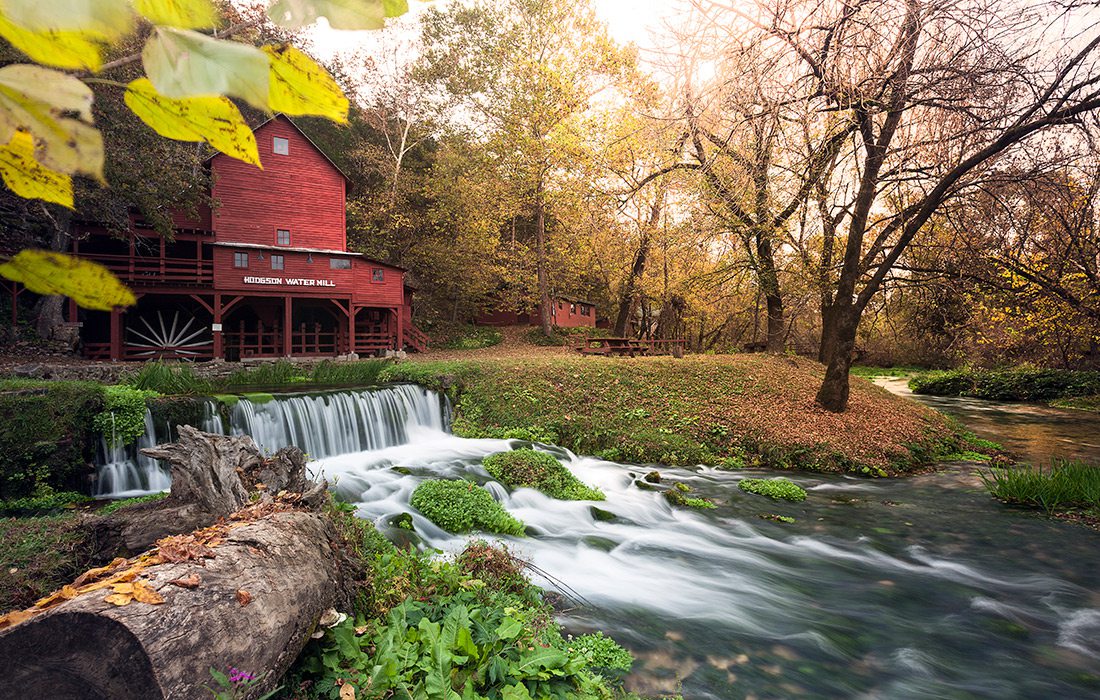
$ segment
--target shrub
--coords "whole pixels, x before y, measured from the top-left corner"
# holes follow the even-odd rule
[[[483,464],[492,477],[510,488],[526,487],[536,489],[553,498],[564,500],[605,500],[605,495],[598,489],[587,486],[580,481],[564,466],[550,454],[525,448],[490,455],[484,459]]]
[[[585,634],[572,639],[569,644],[570,650],[576,655],[582,657],[588,661],[588,668],[597,671],[615,671],[628,672],[633,664],[633,655],[611,638],[604,636],[601,631],[594,634]]]
[[[223,386],[228,389],[251,388],[257,387],[272,388],[304,383],[309,381],[309,377],[303,374],[304,369],[287,360],[280,360],[274,363],[263,364],[251,368],[239,370],[229,375],[223,382]]]
[[[1041,467],[1009,468],[992,468],[987,472],[979,472],[980,477],[991,495],[1005,502],[1041,508],[1048,513],[1069,508],[1087,508],[1100,506],[1100,467],[1077,462],[1054,460],[1047,470]]]
[[[471,350],[494,346],[500,343],[503,337],[500,331],[482,327],[465,328],[461,333],[452,336],[437,346],[446,349]]]
[[[958,396],[967,395],[973,388],[974,383],[971,373],[967,370],[945,370],[920,374],[909,380],[908,386],[914,393],[941,396]]]
[[[113,501],[100,509],[95,513],[101,516],[105,516],[127,507],[144,503],[154,502],[162,500],[168,496],[169,492],[160,492],[151,494]]]
[[[452,533],[465,533],[476,530],[505,535],[523,536],[525,525],[506,512],[487,490],[471,482],[459,480],[427,480],[418,485],[411,498],[410,504],[438,526]]]
[[[93,428],[110,442],[120,445],[124,445],[132,443],[145,432],[146,399],[156,396],[156,392],[122,385],[104,387],[105,405],[103,410],[93,418]]]
[[[40,515],[90,501],[89,496],[73,491],[56,492],[47,486],[43,486],[34,495],[0,502],[0,515],[7,516],[17,516]]]
[[[525,335],[528,342],[538,346],[561,346],[565,344],[568,338],[567,336],[562,334],[559,330],[552,330],[551,334],[547,335],[543,333],[541,327],[537,326],[530,329]]]
[[[741,490],[750,493],[769,497],[776,500],[801,501],[805,499],[807,495],[806,491],[796,484],[783,477],[769,479],[760,479],[750,478],[741,480],[738,485]]]

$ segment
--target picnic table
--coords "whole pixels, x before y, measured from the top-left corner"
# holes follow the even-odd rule
[[[577,349],[581,354],[596,354],[608,356],[629,356],[644,355],[648,353],[650,346],[648,341],[622,337],[586,337]]]

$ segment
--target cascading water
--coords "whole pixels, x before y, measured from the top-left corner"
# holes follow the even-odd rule
[[[447,428],[446,402],[437,394],[412,385],[400,385],[378,390],[334,392],[309,395],[280,395],[263,402],[241,397],[230,409],[228,424],[223,419],[217,401],[209,400],[204,403],[201,429],[207,432],[237,435],[250,435],[265,452],[272,453],[285,446],[296,445],[312,458],[380,448],[408,442],[410,431],[421,429],[441,431]],[[101,439],[96,495],[109,498],[121,498],[164,490],[170,487],[169,474],[155,460],[141,455],[140,449],[173,440],[171,425],[157,425],[148,409],[145,414],[145,432],[133,446],[114,445],[114,440]]]
[[[409,533],[387,525],[398,513],[411,512],[417,540],[430,547],[456,553],[467,539],[440,530],[408,506],[412,491],[424,478],[466,478],[486,485],[507,510],[528,524],[528,538],[504,538],[519,555],[554,578],[540,583],[559,590],[579,606],[561,618],[575,632],[603,629],[633,650],[639,660],[628,682],[637,693],[682,693],[685,698],[802,697],[829,698],[1077,698],[1100,697],[1100,561],[1092,534],[1067,525],[1013,514],[978,490],[950,487],[938,477],[875,481],[837,476],[784,474],[810,490],[803,503],[776,502],[739,491],[736,483],[745,476],[771,476],[764,472],[660,468],[667,481],[683,481],[719,505],[712,511],[672,508],[661,494],[639,488],[637,478],[651,470],[553,451],[581,479],[604,490],[606,502],[559,502],[531,489],[504,490],[481,466],[483,456],[518,445],[505,440],[469,440],[425,429],[410,444],[322,459],[316,463],[341,497],[395,538]],[[797,518],[793,525],[760,519],[773,513]]]
[[[517,553],[554,578],[539,584],[558,589],[578,606],[561,617],[573,632],[603,629],[630,648],[639,660],[627,684],[642,693],[680,692],[686,698],[801,697],[828,698],[1100,698],[1100,561],[1093,533],[1063,523],[1024,516],[998,505],[970,480],[937,476],[875,481],[837,476],[785,474],[810,491],[802,503],[775,502],[739,491],[736,483],[745,476],[770,476],[759,471],[659,468],[666,481],[683,481],[719,505],[709,512],[672,508],[661,494],[639,488],[637,478],[650,469],[586,458],[548,447],[581,479],[604,490],[606,502],[559,502],[530,489],[506,490],[480,466],[484,455],[518,446],[517,441],[461,439],[446,433],[445,407],[439,396],[411,386],[379,391],[283,397],[262,404],[241,399],[224,426],[210,403],[205,429],[252,434],[267,451],[293,442],[307,451],[338,494],[395,538],[411,535],[387,524],[395,515],[411,512],[418,543],[451,552],[459,550],[467,539],[447,533],[413,511],[408,501],[416,485],[426,478],[466,478],[486,485],[503,506],[528,524],[529,537],[507,539]],[[797,518],[791,525],[760,519],[773,514]],[[133,475],[120,467],[119,486]]]

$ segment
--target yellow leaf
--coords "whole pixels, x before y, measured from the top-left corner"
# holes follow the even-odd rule
[[[124,96],[125,103],[138,117],[162,136],[176,140],[206,142],[223,153],[260,167],[261,165],[255,137],[235,105],[226,97],[198,97],[175,99],[162,96],[148,79],[142,78],[129,83]]]
[[[154,35],[146,41],[142,54],[146,74],[159,93],[172,98],[199,97],[226,95],[238,97],[261,109],[266,110],[269,90],[269,58],[257,48],[234,41],[219,40],[188,30],[158,27]]]
[[[135,305],[136,300],[132,292],[127,288],[106,268],[94,262],[59,253],[39,250],[23,250],[6,263],[0,264],[0,275],[10,280],[22,283],[29,290],[38,294],[68,296],[83,308],[108,311],[115,307]]]
[[[323,116],[340,123],[347,123],[348,102],[341,89],[328,72],[302,51],[290,45],[264,46],[262,50],[270,56],[269,94],[268,101],[271,110],[294,116],[301,115]]]
[[[136,600],[142,603],[156,605],[165,603],[165,599],[155,590],[142,581],[138,581],[133,584],[133,595]]]
[[[101,64],[101,44],[88,36],[74,31],[34,31],[18,26],[0,14],[0,35],[15,47],[36,62],[60,68],[98,70]]]
[[[0,5],[3,14],[13,22],[31,31],[57,31],[76,32],[108,39],[119,37],[130,30],[134,16],[127,0],[1,0]]]
[[[127,594],[116,593],[107,596],[104,601],[119,607],[127,605],[134,599],[131,595]]]
[[[0,142],[8,142],[16,130],[25,129],[34,136],[39,147],[38,159],[43,165],[66,174],[84,173],[102,181],[104,154],[102,136],[92,125],[92,93],[89,87],[76,78],[55,70],[28,64],[14,64],[0,68]]]
[[[350,683],[345,681],[343,685],[341,685],[339,693],[339,700],[355,700],[356,696],[356,692],[354,686]]]
[[[135,584],[131,583],[118,583],[112,585],[112,589],[115,593],[124,594],[133,594],[135,589]]]
[[[191,29],[212,27],[218,23],[218,16],[212,4],[207,0],[133,0],[134,7],[142,15],[155,24]]]
[[[279,26],[295,29],[304,27],[314,23],[321,17],[325,17],[332,28],[354,30],[379,29],[383,27],[385,17],[398,14],[387,14],[387,10],[393,8],[394,3],[381,0],[275,0],[268,9],[268,15]]]
[[[21,197],[28,199],[38,199],[63,205],[69,208],[74,208],[73,190],[71,178],[65,174],[56,172],[43,166],[36,160],[34,142],[29,133],[21,130],[13,133],[10,143],[0,147],[0,176],[10,190]]]

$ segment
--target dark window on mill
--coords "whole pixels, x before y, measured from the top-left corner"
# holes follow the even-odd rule
[[[338,270],[339,269],[351,269],[351,260],[343,258],[330,258],[330,269]]]
[[[384,282],[384,269],[378,268],[372,268],[372,282]]]

